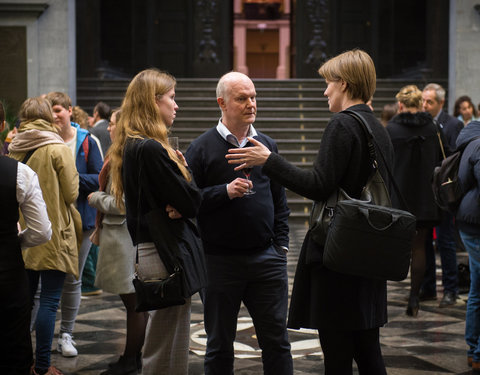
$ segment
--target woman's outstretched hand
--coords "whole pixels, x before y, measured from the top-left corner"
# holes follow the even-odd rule
[[[228,150],[229,154],[225,156],[228,160],[228,164],[240,164],[233,170],[240,170],[244,168],[250,168],[254,166],[259,166],[264,165],[271,153],[271,151],[264,145],[260,142],[253,138],[248,137],[249,142],[255,146],[240,148],[233,148]]]

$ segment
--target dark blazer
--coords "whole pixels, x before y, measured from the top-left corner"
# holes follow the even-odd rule
[[[447,143],[451,152],[453,152],[456,148],[456,140],[460,132],[464,127],[463,123],[461,121],[442,110],[437,120],[444,133]]]
[[[93,127],[89,130],[91,134],[95,135],[98,139],[99,139],[102,150],[103,156],[105,158],[107,152],[111,144],[111,140],[110,135],[107,128],[109,123],[107,119],[102,119]]]
[[[294,281],[289,316],[288,327],[299,328],[358,330],[380,327],[387,322],[386,293],[386,282],[342,274],[330,270],[322,265],[323,247],[315,243],[307,232],[300,254]],[[277,154],[272,153],[263,168],[263,172],[289,189],[308,198],[320,201],[324,200],[340,186],[351,196],[358,197],[371,172],[367,141],[362,125],[351,116],[341,112],[334,115],[327,126],[312,170],[303,170],[292,165]],[[369,122],[378,145],[385,155],[391,169],[393,165],[393,148],[385,128],[381,125],[367,106],[362,104],[348,108],[358,112]],[[385,166],[381,158],[377,158],[379,162],[382,175],[388,184],[388,179],[385,173]],[[317,258],[313,256],[307,259],[307,254],[316,254]]]
[[[417,217],[417,226],[423,227],[428,226],[434,226],[441,218],[441,211],[435,203],[431,184],[431,180],[434,168],[441,163],[442,156],[436,127],[430,114],[423,112],[418,112],[414,114],[406,112],[399,114],[390,120],[386,128],[391,138],[395,153],[395,163],[393,173],[398,186],[408,207],[402,207],[399,197],[393,191],[392,198],[392,204],[396,207],[410,211]]]

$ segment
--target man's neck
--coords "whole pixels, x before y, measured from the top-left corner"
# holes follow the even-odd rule
[[[59,133],[62,138],[65,141],[63,142],[68,142],[72,140],[73,139],[75,135],[75,131],[73,127],[72,127],[69,123],[67,127],[66,125],[61,127]]]

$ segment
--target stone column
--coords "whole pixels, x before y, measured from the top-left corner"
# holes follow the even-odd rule
[[[451,114],[453,107],[456,98],[462,95],[469,95],[476,106],[480,101],[480,87],[479,83],[480,79],[480,4],[480,0],[450,0],[450,13],[449,76],[449,100],[448,107]]]

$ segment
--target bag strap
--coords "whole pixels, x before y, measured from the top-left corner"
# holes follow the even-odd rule
[[[440,125],[437,120],[433,119],[433,121],[437,129],[437,135],[443,158],[444,160],[446,159],[446,155],[444,146],[441,134],[441,130]]]
[[[21,162],[24,164],[27,164],[28,161],[36,150],[38,149],[36,147],[35,149],[29,150],[26,154]]]
[[[376,145],[378,149],[386,169],[391,182],[394,187],[396,193],[405,209],[409,212],[408,207],[403,197],[392,173],[389,167],[384,154],[382,150],[378,145],[374,137],[373,132],[370,126],[363,116],[357,112],[352,110],[347,109],[341,112],[350,115],[356,119],[363,127],[366,133],[367,137],[369,152],[370,155],[375,154],[375,149],[374,145]],[[375,164],[377,159],[374,159]]]
[[[142,196],[142,186],[140,180],[141,175],[142,171],[143,162],[141,157],[144,145],[148,139],[144,137],[139,143],[137,151],[138,175],[138,186],[139,192],[137,204],[137,237],[140,230],[140,203]],[[158,254],[169,274],[172,274],[177,271],[181,269],[181,266],[175,255],[169,250],[169,254],[164,254],[160,252],[160,247],[155,244]],[[138,244],[137,242],[136,258],[136,262],[138,265]],[[149,199],[149,196],[146,197]],[[168,257],[168,260],[165,258]]]

